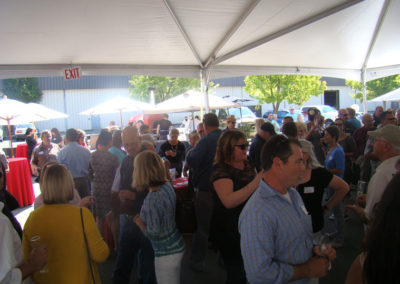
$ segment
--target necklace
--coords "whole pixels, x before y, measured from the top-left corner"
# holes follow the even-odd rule
[[[178,144],[174,145],[170,144],[171,145],[171,149],[173,152],[177,152]]]

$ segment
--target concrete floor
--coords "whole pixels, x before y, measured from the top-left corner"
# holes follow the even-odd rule
[[[337,259],[332,265],[332,269],[326,277],[320,279],[320,284],[337,284],[344,283],[349,268],[354,259],[361,252],[361,242],[364,233],[363,226],[357,217],[350,212],[351,219],[345,223],[345,246],[337,251]],[[191,239],[191,235],[185,236],[186,248],[181,271],[181,284],[216,284],[225,283],[225,272],[218,262],[218,254],[208,249],[206,264],[207,262],[206,272],[199,273],[192,270],[189,266],[188,252],[190,247]],[[110,255],[109,259],[105,262],[98,265],[103,284],[111,284],[111,277],[115,261],[115,255]],[[13,212],[16,216],[22,227],[33,208],[31,205],[23,208],[18,209]],[[135,268],[132,272],[131,284],[138,283],[136,277],[136,272]],[[34,189],[36,197],[40,192],[38,184],[34,182]],[[325,225],[329,228],[333,226],[333,221],[327,220]]]

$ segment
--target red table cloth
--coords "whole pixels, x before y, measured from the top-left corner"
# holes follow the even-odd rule
[[[17,145],[15,158],[16,157],[19,158],[19,157],[23,158],[21,157],[27,158],[28,156],[28,147],[26,143],[24,143]]]
[[[9,171],[7,174],[7,189],[18,201],[21,206],[22,207],[30,205],[34,202],[35,198],[32,183],[30,170],[28,164],[27,158],[12,158],[8,159],[9,167]]]

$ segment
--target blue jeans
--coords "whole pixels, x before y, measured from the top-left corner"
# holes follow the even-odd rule
[[[156,280],[154,262],[154,252],[150,240],[146,238],[140,229],[131,221],[128,220],[124,222],[119,239],[119,245],[116,262],[112,279],[114,284],[129,284],[130,282],[131,271],[134,263],[138,259],[139,261],[140,272],[144,284],[157,284]],[[141,256],[139,260],[138,257],[139,251]]]

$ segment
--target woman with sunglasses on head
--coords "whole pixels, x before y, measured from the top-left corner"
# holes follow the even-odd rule
[[[342,147],[345,154],[345,166],[344,177],[343,179],[348,183],[357,183],[357,180],[354,180],[354,176],[352,170],[352,165],[353,161],[357,158],[358,152],[357,146],[355,142],[353,137],[348,134],[344,132],[344,121],[339,118],[335,120],[335,124],[339,130],[339,135],[338,142]]]
[[[239,130],[230,130],[223,133],[218,141],[211,179],[215,192],[215,203],[211,227],[211,234],[216,245],[222,256],[227,274],[227,278],[226,283],[247,283],[243,262],[240,249],[240,236],[238,230],[238,222],[239,216],[246,202],[257,188],[259,184],[263,172],[256,174],[255,168],[250,164],[247,158],[248,143],[245,134]]]

